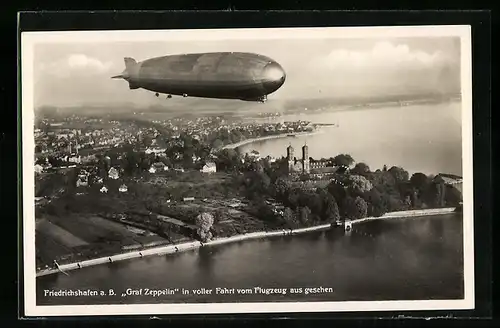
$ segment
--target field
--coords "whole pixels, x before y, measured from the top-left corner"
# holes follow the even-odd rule
[[[71,248],[79,246],[87,245],[88,243],[64,229],[58,226],[47,220],[43,219],[36,222],[36,230],[50,238],[51,238],[56,242],[68,248]]]
[[[80,258],[86,258],[119,252],[124,249],[129,249],[145,247],[168,243],[167,240],[157,235],[141,229],[127,227],[126,225],[115,222],[96,216],[74,216],[57,217],[51,216],[44,219],[37,220],[36,227],[36,250],[37,266],[52,265],[54,260],[61,262],[70,261]],[[181,240],[186,237],[180,235],[175,235],[177,239]]]
[[[224,173],[216,173],[208,174],[196,171],[192,172],[186,172],[187,174],[180,174],[175,177],[175,179],[169,179],[167,183],[167,187],[175,188],[180,187],[200,187],[226,183],[231,181],[231,177]]]
[[[42,232],[37,231],[35,237],[35,246],[36,250],[37,266],[38,266],[42,263],[52,265],[53,261],[65,255],[70,254],[74,251],[58,243],[53,239],[48,236]]]
[[[162,206],[161,211],[161,215],[167,216],[169,221],[176,224],[183,223],[189,225],[194,225],[196,216],[200,213],[205,212],[212,213],[217,219],[213,227],[214,232],[217,237],[227,237],[238,233],[260,231],[267,229],[263,221],[239,209],[235,208],[229,207],[229,202],[216,200],[196,201],[184,203],[168,206]]]
[[[51,199],[60,211],[55,212],[43,211],[39,215],[44,218],[37,224],[37,263],[51,265],[54,259],[60,262],[70,259],[102,256],[127,250],[192,240],[197,229],[195,218],[202,212],[213,213],[215,220],[212,230],[214,237],[226,237],[242,233],[266,230],[266,223],[246,212],[245,200],[238,195],[238,189],[232,175],[224,173],[204,174],[197,171],[183,172],[162,172],[158,174],[147,174],[139,179],[122,180],[116,183],[126,183],[130,189],[128,193],[112,193],[104,194],[93,192],[84,193],[76,197]],[[194,201],[183,201],[183,197],[194,197]],[[157,185],[151,185],[152,180],[163,180]]]
[[[107,230],[101,227],[91,223],[90,220],[81,218],[77,216],[59,217],[52,216],[47,218],[55,224],[71,232],[80,238],[90,243],[96,243],[104,241],[110,241],[118,239],[116,234],[112,234]]]
[[[150,174],[146,174],[143,181],[139,182],[140,186],[137,188],[145,189],[154,188],[164,194],[168,194],[172,196],[172,200],[181,200],[185,197],[207,198],[211,198],[215,197],[222,198],[228,197],[236,192],[232,177],[225,173],[216,173],[208,174],[197,171],[187,171],[183,173],[169,171]]]

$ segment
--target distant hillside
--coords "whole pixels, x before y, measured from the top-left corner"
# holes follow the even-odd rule
[[[176,97],[169,99],[160,98],[158,104],[146,106],[130,103],[126,103],[77,105],[70,107],[43,106],[36,110],[36,117],[62,117],[74,114],[90,116],[114,115],[138,115],[142,113],[154,116],[156,114],[162,115],[171,114],[172,116],[187,115],[195,116],[220,114],[224,115],[243,116],[263,112],[273,113],[278,112],[284,114],[307,108],[320,108],[340,106],[358,106],[370,104],[397,102],[428,101],[433,102],[448,101],[454,99],[460,99],[460,94],[426,94],[424,95],[398,95],[374,97],[339,98],[300,99],[286,100],[270,99],[265,103],[252,102],[236,100],[225,100],[198,98],[186,98]]]

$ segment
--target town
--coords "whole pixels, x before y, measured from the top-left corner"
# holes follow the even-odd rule
[[[392,211],[450,206],[459,206],[462,197],[460,189],[461,177],[443,174],[432,177],[422,173],[410,175],[401,167],[382,168],[372,171],[366,163],[356,163],[349,154],[333,154],[331,158],[315,159],[309,157],[308,149],[314,145],[304,145],[298,159],[292,146],[288,146],[285,157],[262,156],[256,150],[245,154],[225,146],[254,138],[316,131],[318,126],[309,122],[248,122],[232,117],[216,116],[192,117],[187,115],[163,120],[142,120],[137,118],[91,117],[74,114],[66,117],[39,117],[35,127],[35,175],[36,257],[38,270],[54,267],[54,263],[65,263],[105,256],[132,250],[139,250],[191,240],[207,240],[252,232],[305,227],[371,216],[379,216]]]

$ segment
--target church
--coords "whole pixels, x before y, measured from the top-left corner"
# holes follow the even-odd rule
[[[287,148],[288,173],[289,175],[296,174],[305,174],[309,175],[314,174],[319,174],[328,173],[325,171],[329,171],[333,170],[333,166],[330,160],[315,160],[310,157],[309,158],[308,147],[306,143],[302,148],[302,159],[297,159],[294,155],[294,149],[290,144]]]

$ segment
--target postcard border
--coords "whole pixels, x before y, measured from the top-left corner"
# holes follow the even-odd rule
[[[347,302],[239,303],[184,304],[98,305],[70,306],[36,306],[36,298],[34,248],[34,210],[32,203],[34,196],[34,170],[33,163],[24,159],[32,158],[34,141],[33,132],[34,116],[32,111],[25,109],[33,107],[33,83],[22,83],[22,159],[23,200],[30,199],[30,203],[23,201],[23,243],[24,259],[33,258],[33,261],[24,261],[24,282],[25,316],[100,315],[136,315],[152,313],[167,314],[248,313],[333,312],[440,310],[452,310],[473,309],[475,304],[474,295],[474,236],[472,134],[472,85],[471,30],[469,25],[446,25],[448,26],[360,27],[301,28],[271,28],[276,33],[265,33],[269,35],[289,33],[289,37],[310,38],[314,35],[329,33],[333,30],[342,31],[342,36],[351,33],[363,38],[380,36],[389,37],[394,33],[399,37],[434,36],[457,36],[461,38],[462,119],[462,134],[464,193],[464,300],[430,301],[387,301]],[[213,30],[191,30],[147,31],[147,37],[143,38],[146,31],[82,31],[60,32],[21,32],[21,71],[22,81],[31,81],[33,67],[33,46],[39,39],[48,42],[54,37],[74,39],[76,34],[100,38],[110,34],[114,42],[121,37],[135,37],[144,41],[153,41],[161,35],[167,33],[170,39],[174,35],[182,35],[184,41],[189,34],[197,34],[196,38],[200,38],[199,33],[207,33],[203,37],[213,37],[218,31],[223,30],[225,39],[232,37],[241,38],[242,34],[250,32],[255,33],[255,29],[215,29]]]

